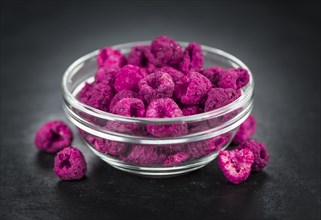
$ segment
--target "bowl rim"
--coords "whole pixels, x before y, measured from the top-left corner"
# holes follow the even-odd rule
[[[238,58],[222,50],[204,45],[201,45],[202,51],[205,52],[210,52],[228,59],[237,64],[238,66],[248,70],[250,78],[245,90],[240,97],[227,105],[217,109],[211,111],[193,115],[171,118],[153,118],[131,117],[118,115],[103,111],[87,105],[79,101],[67,88],[69,78],[78,71],[73,71],[86,61],[98,55],[101,49],[96,50],[85,55],[81,57],[76,60],[68,67],[63,76],[62,81],[63,99],[73,107],[89,115],[102,119],[113,121],[136,123],[153,123],[157,124],[190,122],[201,121],[216,117],[218,117],[230,112],[243,106],[252,97],[254,90],[254,82],[252,73],[248,67]],[[150,44],[151,41],[138,41],[136,42],[132,42],[114,45],[115,46],[110,46],[114,49],[122,50],[129,49],[134,46]],[[179,42],[185,48],[189,43],[187,42]]]

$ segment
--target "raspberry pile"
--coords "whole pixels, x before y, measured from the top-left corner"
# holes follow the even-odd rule
[[[167,36],[158,36],[148,45],[139,45],[132,48],[127,58],[120,51],[109,47],[101,49],[97,57],[98,69],[95,75],[95,81],[91,84],[86,84],[77,96],[80,102],[107,112],[123,116],[153,118],[170,118],[188,116],[210,111],[220,108],[234,101],[241,96],[241,88],[247,85],[249,81],[249,74],[246,69],[240,68],[223,69],[217,66],[204,68],[204,59],[201,46],[195,42],[191,42],[184,50],[179,43]],[[133,145],[108,140],[104,140],[81,131],[82,136],[99,151],[134,165],[147,166],[175,166],[192,159],[196,159],[212,153],[217,152],[229,142],[233,133],[231,132],[203,141],[198,141],[193,143],[172,145],[162,148],[156,145]],[[143,127],[137,124],[112,121],[108,121],[103,127],[111,131],[162,138],[180,136],[201,131],[213,127],[234,117],[238,112],[233,111],[221,118],[208,121],[188,124],[184,123],[166,125],[156,124],[149,124]],[[241,126],[233,141],[236,145],[249,139],[255,132],[255,119],[251,115]]]

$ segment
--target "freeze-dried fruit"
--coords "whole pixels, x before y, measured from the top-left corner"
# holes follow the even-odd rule
[[[95,83],[103,83],[112,86],[114,85],[115,77],[117,71],[113,70],[109,70],[109,71],[102,67],[100,68],[99,68],[95,75]]]
[[[237,68],[233,70],[238,73],[238,78],[236,84],[238,88],[241,88],[246,85],[249,81],[250,77],[249,73],[246,69],[242,68]]]
[[[146,118],[170,118],[179,117],[183,116],[183,113],[179,107],[172,99],[168,98],[162,98],[160,99],[156,99],[151,102],[148,106],[146,112]],[[171,137],[179,136],[187,134],[187,127],[186,123],[182,122],[180,123],[175,123],[168,125],[155,124],[151,124],[147,125],[147,129],[149,133],[157,137],[168,137],[173,136]]]
[[[253,136],[256,130],[256,121],[253,115],[250,115],[240,126],[233,140],[234,145],[235,144],[239,144],[242,143],[242,142],[247,140]]]
[[[111,113],[119,115],[127,116],[132,117],[144,117],[145,113],[145,107],[143,101],[139,99],[135,98],[124,98],[119,101],[116,104],[111,110]]]
[[[149,51],[145,51],[146,56],[151,58],[148,60],[158,67],[167,66],[165,65],[173,66],[179,63],[183,55],[182,47],[175,41],[169,37],[167,36],[159,36],[152,41],[151,46],[151,50]]]
[[[243,182],[247,179],[251,172],[251,167],[254,161],[254,156],[250,149],[246,148],[240,150],[236,149],[227,151],[228,150],[221,151],[218,156],[218,162],[219,166],[227,180],[232,183],[235,184],[239,184]]]
[[[85,159],[81,151],[73,147],[67,147],[57,153],[54,160],[54,171],[59,178],[63,180],[78,180],[82,178],[86,175],[86,171],[87,171]]]
[[[180,152],[172,155],[167,156],[163,163],[163,166],[167,167],[170,166],[175,166],[180,164],[189,159],[189,157],[190,157],[188,153],[184,152]]]
[[[92,107],[105,111],[109,111],[109,106],[114,94],[113,88],[109,85],[99,82],[95,83],[95,82],[92,84],[86,83],[82,90],[78,93],[77,97],[79,100],[81,102]]]
[[[266,146],[262,143],[254,140],[250,140],[244,142],[237,147],[237,149],[243,149],[247,148],[248,149],[253,153],[254,157],[254,162],[251,167],[252,171],[254,171],[258,172],[263,170],[263,169],[269,162],[270,157],[267,151]]]
[[[202,74],[209,79],[214,87],[216,87],[219,74],[223,71],[220,67],[214,66],[213,67],[209,67],[202,71]]]
[[[174,89],[174,83],[171,76],[167,73],[158,71],[158,72],[150,74],[140,81],[138,85],[139,85],[139,93],[144,99],[149,104],[152,100],[160,98],[168,98],[172,97]]]
[[[198,114],[203,112],[203,109],[196,105],[192,106],[190,106],[183,108],[182,107],[182,111],[184,115],[184,116],[188,116]]]
[[[179,97],[181,101],[181,103],[188,105],[195,105],[199,103],[202,98],[206,96],[207,92],[211,89],[212,86],[210,81],[204,76],[201,74],[197,72],[191,72],[187,74],[187,83],[185,87],[185,91],[183,92],[181,97]]]
[[[148,45],[142,45],[140,46],[136,46],[132,48],[128,56],[128,64],[130,64],[144,68],[148,73],[151,73],[155,71],[156,69],[155,65],[148,60],[153,60],[153,56],[150,51],[150,46]]]
[[[128,157],[123,157],[123,160],[132,164],[146,166],[151,166],[159,164],[165,159],[165,155],[157,153],[157,147],[149,145],[134,145],[132,149],[127,156]]]
[[[126,57],[118,50],[114,50],[113,48],[107,47],[102,49],[101,49],[97,57],[98,68],[99,67],[103,67],[107,70],[118,70],[125,65],[126,65],[127,61]]]
[[[186,152],[188,152],[192,158],[198,158],[209,154],[215,151],[218,151],[222,149],[228,142],[228,141],[224,135],[220,135],[220,136],[215,137],[205,140],[194,142],[189,143],[186,147]]]
[[[199,72],[203,68],[204,60],[201,47],[198,43],[194,42],[191,42],[184,51],[182,59],[179,65],[179,69],[186,74],[190,72]]]
[[[249,80],[249,75],[248,71],[242,68],[238,68],[236,69],[229,69],[221,71],[217,76],[215,82],[214,87],[225,88],[223,89],[230,88],[237,90],[241,88],[247,84]]]
[[[232,102],[238,98],[241,94],[239,90],[235,90],[230,88],[226,89],[220,88],[212,88],[207,94],[207,99],[206,99],[204,111],[207,112],[224,106]]]
[[[117,103],[119,101],[124,98],[137,98],[142,100],[142,97],[138,94],[130,90],[124,90],[120,92],[119,92],[116,94],[115,95],[111,101],[110,105],[110,109],[112,109]]]
[[[119,72],[116,74],[115,85],[114,83],[115,89],[118,92],[125,90],[131,90],[137,93],[139,89],[138,86],[139,81],[147,76],[147,74],[146,70],[140,67],[128,64],[121,68]]]
[[[167,66],[160,68],[160,71],[168,73],[172,78],[174,83],[174,90],[173,94],[175,98],[181,97],[185,91],[186,87],[187,79],[185,75],[181,72],[171,67]]]
[[[94,142],[93,140],[93,145],[95,148],[97,150],[102,153],[108,154],[112,156],[118,156],[126,152],[127,148],[126,144],[119,142],[96,137],[95,140]]]
[[[144,117],[145,115],[145,107],[143,101],[139,99],[135,98],[124,98],[119,101],[116,104],[111,110],[111,113],[130,117]],[[132,134],[138,130],[142,129],[141,128],[140,124],[131,122],[113,121],[108,121],[106,126],[105,127],[107,130],[125,133]]]
[[[57,121],[50,121],[41,126],[37,132],[34,141],[35,144],[38,149],[51,153],[55,153],[64,148],[70,146],[71,142],[72,142],[73,136],[72,132],[68,125],[61,121],[55,120]]]

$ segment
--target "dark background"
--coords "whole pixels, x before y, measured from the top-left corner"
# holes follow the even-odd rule
[[[1,1],[1,193],[1,219],[91,219],[95,218],[118,219],[259,219],[320,219],[320,25],[320,2],[287,3],[273,2],[179,2],[175,3],[167,2],[149,3],[145,2],[55,2],[47,3],[37,2],[25,3]],[[243,60],[251,69],[256,83],[254,113],[258,121],[258,129],[255,138],[267,144],[271,158],[270,163],[264,172],[251,175],[247,181],[237,186],[228,183],[218,168],[216,160],[200,170],[180,177],[165,179],[146,179],[121,172],[111,167],[92,154],[76,136],[73,145],[78,147],[84,152],[88,165],[87,178],[81,181],[60,182],[53,172],[53,155],[38,152],[33,144],[34,133],[42,123],[52,119],[66,119],[63,114],[60,82],[65,69],[77,58],[89,52],[105,46],[127,42],[152,39],[159,35],[168,35],[179,41],[194,41],[228,51]]]

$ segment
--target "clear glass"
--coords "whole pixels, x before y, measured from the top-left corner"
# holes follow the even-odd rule
[[[63,93],[63,107],[68,119],[77,127],[84,141],[95,154],[115,168],[128,172],[149,177],[164,177],[182,174],[201,168],[216,158],[219,152],[227,147],[233,138],[240,124],[248,117],[252,110],[254,83],[251,72],[245,64],[235,57],[221,50],[201,45],[205,61],[205,67],[212,66],[219,66],[223,68],[241,67],[250,71],[250,81],[242,90],[242,95],[236,100],[228,105],[212,111],[186,117],[156,119],[144,118],[134,118],[116,115],[96,109],[79,102],[76,96],[86,82],[93,82],[97,68],[96,57],[99,51],[95,51],[84,56],[75,61],[65,72],[62,83]],[[128,54],[132,46],[148,44],[151,42],[135,42],[113,46],[124,54]],[[154,137],[146,129],[163,129],[169,131],[164,137]],[[189,44],[180,42],[184,48]]]

